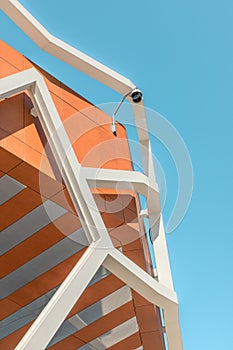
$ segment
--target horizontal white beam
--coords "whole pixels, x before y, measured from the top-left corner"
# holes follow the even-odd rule
[[[128,190],[134,190],[140,193],[146,197],[148,197],[148,192],[149,190],[153,191],[153,194],[157,196],[159,195],[159,190],[157,184],[153,184],[153,187],[150,183],[149,178],[142,173],[134,171],[122,170],[118,170],[99,168],[85,168],[87,167],[81,169],[81,171],[84,175],[90,185],[95,187],[116,188]]]

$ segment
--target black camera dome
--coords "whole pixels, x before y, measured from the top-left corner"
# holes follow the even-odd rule
[[[142,92],[138,89],[136,89],[132,91],[131,96],[132,99],[134,103],[138,103],[141,102],[141,101],[143,97]]]

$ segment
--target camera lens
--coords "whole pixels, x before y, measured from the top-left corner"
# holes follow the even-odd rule
[[[142,98],[142,94],[140,90],[136,90],[134,91],[133,91],[131,95],[133,102],[137,103],[141,102]]]

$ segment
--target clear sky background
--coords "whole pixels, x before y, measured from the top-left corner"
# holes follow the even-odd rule
[[[195,179],[192,201],[187,214],[178,228],[167,237],[175,288],[178,294],[180,306],[180,319],[185,350],[206,350],[233,349],[233,227],[232,223],[233,199],[233,166],[232,162],[233,138],[233,0],[177,0],[113,1],[41,0],[21,0],[22,4],[52,33],[129,78],[139,86],[144,94],[146,106],[159,112],[171,122],[183,137],[192,158]],[[84,76],[38,49],[4,14],[0,12],[0,38],[4,40],[94,103],[118,102],[120,98],[118,94]],[[165,225],[168,219],[175,201],[177,192],[177,175],[175,167],[169,155],[161,144],[154,152],[159,160],[166,175],[168,196],[164,210]]]

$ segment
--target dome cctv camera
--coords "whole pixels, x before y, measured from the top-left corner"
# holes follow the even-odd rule
[[[138,89],[136,88],[132,91],[131,96],[131,97],[134,103],[138,103],[142,101],[143,97],[142,92]]]
[[[116,125],[115,117],[118,111],[125,99],[129,96],[131,97],[133,102],[136,103],[138,103],[142,101],[143,97],[142,93],[139,89],[135,88],[123,96],[120,102],[117,106],[114,112],[112,117],[112,121],[111,130],[114,136],[117,136]]]

